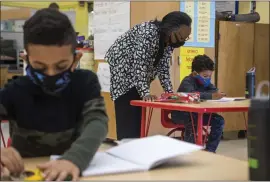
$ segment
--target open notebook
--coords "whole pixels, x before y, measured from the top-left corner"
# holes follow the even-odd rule
[[[178,156],[188,154],[195,151],[201,150],[203,147],[199,146],[174,139],[169,137],[158,135],[154,136],[138,139],[133,140],[115,147],[113,147],[105,152],[97,152],[89,166],[82,174],[83,176],[100,175],[122,173],[132,172],[147,171],[160,165],[165,163],[171,159]],[[54,160],[60,156],[51,156],[51,159]]]

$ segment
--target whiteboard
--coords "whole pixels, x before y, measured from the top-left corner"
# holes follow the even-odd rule
[[[104,59],[106,53],[109,48],[119,36],[123,34],[130,29],[130,2],[121,1],[119,2],[114,2],[113,0],[109,0],[107,1],[95,1],[94,6],[93,29],[94,39],[95,59]]]
[[[235,13],[235,1],[216,1],[216,11],[220,12],[227,11],[232,11],[232,13]]]

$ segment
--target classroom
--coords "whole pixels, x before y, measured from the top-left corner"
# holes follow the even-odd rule
[[[193,0],[165,1],[115,1],[111,0],[99,1],[1,1],[1,48],[0,71],[0,159],[1,181],[36,181],[119,180],[213,180],[270,181],[270,165],[269,122],[270,118],[269,95],[270,30],[269,19],[270,1],[197,1]]]

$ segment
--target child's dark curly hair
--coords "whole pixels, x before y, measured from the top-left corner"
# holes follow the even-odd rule
[[[45,8],[39,10],[31,17],[26,21],[23,27],[24,33],[24,46],[27,52],[28,50],[28,45],[32,44],[39,45],[44,45],[49,46],[56,45],[60,46],[67,45],[72,45],[72,52],[74,52],[77,44],[75,31],[68,17],[64,14],[57,10],[50,8]]]
[[[57,3],[51,3],[48,8],[57,9],[58,11],[60,7],[59,6]]]
[[[205,54],[203,55],[199,55],[195,57],[194,58],[192,64],[192,72],[195,71],[198,73],[199,73],[206,70],[214,71],[214,64],[213,60],[206,55]]]

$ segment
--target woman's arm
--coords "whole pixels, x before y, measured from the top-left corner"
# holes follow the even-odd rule
[[[172,93],[173,91],[173,89],[170,77],[170,65],[171,55],[173,51],[172,48],[168,47],[167,46],[166,52],[165,50],[164,55],[160,61],[157,68],[158,70],[158,76],[161,84],[165,92]]]
[[[142,98],[150,94],[150,83],[148,79],[148,72],[151,61],[153,59],[157,49],[158,43],[158,33],[154,27],[152,27],[156,25],[146,24],[142,24],[138,33],[138,37],[136,47],[135,45],[134,60],[134,74],[136,78],[136,82],[135,85],[137,90]]]

